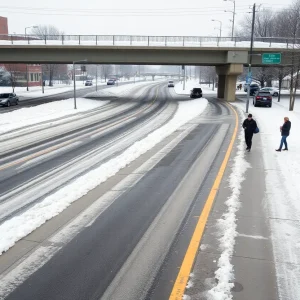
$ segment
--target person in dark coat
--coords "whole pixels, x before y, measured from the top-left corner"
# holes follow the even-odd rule
[[[284,147],[283,151],[288,151],[288,147],[287,142],[286,140],[290,133],[291,125],[291,123],[288,117],[285,117],[284,119],[284,123],[281,127],[280,125],[281,136],[282,136],[279,149],[276,150],[277,152],[281,152],[283,144],[285,145],[285,149]]]
[[[257,127],[257,125],[256,121],[252,118],[252,114],[249,114],[247,119],[245,119],[242,126],[243,126],[245,134],[245,141],[247,146],[246,151],[247,149],[249,153],[250,152],[252,145],[252,141],[253,135]]]

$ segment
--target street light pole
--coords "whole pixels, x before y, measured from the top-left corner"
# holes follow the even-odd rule
[[[29,91],[29,85],[28,81],[29,83],[28,74],[28,66],[26,63],[26,90]],[[38,26],[28,26],[30,27],[25,27],[25,39],[27,36],[27,29],[32,28],[38,28]]]
[[[87,59],[79,61],[73,61],[73,74],[74,90],[74,109],[77,109],[76,96],[76,84],[75,69],[75,64],[78,63],[87,62]]]
[[[235,19],[236,11],[236,5],[235,0],[223,0],[225,1],[229,1],[233,3],[234,9],[232,13],[233,13],[232,26],[232,32],[231,37],[232,35],[232,39],[233,41],[234,33]]]
[[[219,28],[220,34],[220,39],[222,35],[222,21],[217,20],[213,19],[211,21],[215,22],[219,22],[220,24],[220,30]]]
[[[97,82],[98,80],[98,66],[96,63],[96,92],[98,88]]]
[[[249,106],[250,90],[251,80],[249,80],[249,78],[252,78],[251,70],[253,51],[253,45],[254,33],[255,17],[256,9],[256,5],[255,2],[253,6],[252,23],[251,36],[251,40],[249,56],[248,72],[248,80],[247,95],[246,109],[246,113],[248,113]]]

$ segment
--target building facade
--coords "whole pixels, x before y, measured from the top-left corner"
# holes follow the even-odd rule
[[[15,64],[1,64],[0,60],[0,67],[10,73],[11,80],[15,86],[29,86],[38,86],[42,84],[42,69],[41,65],[37,65]],[[0,39],[3,39],[8,36],[8,18],[0,16]]]

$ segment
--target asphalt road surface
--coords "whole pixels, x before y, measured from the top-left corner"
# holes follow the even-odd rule
[[[204,113],[195,121],[177,131],[91,192],[77,201],[62,213],[19,242],[10,250],[0,257],[0,276],[7,289],[0,291],[0,299],[15,300],[47,300],[150,299],[167,299],[193,230],[193,225],[185,236],[179,235],[183,228],[193,219],[190,214],[195,205],[201,210],[220,166],[234,129],[235,117],[229,107],[223,102],[210,98],[208,106]],[[131,97],[110,103],[94,111],[83,114],[74,119],[59,123],[54,129],[43,123],[37,138],[35,128],[29,128],[23,133],[13,132],[5,142],[0,153],[1,172],[0,177],[0,223],[21,213],[55,191],[62,188],[71,181],[116,156],[131,145],[168,121],[176,112],[178,100],[188,100],[187,96],[178,96],[163,83],[152,84],[136,97],[134,89]],[[79,214],[90,207],[89,222],[78,221]],[[162,273],[170,279],[162,284]],[[180,244],[174,258],[174,244]],[[97,205],[100,200],[105,202],[105,207]],[[40,251],[44,252],[42,256],[36,254]],[[172,264],[166,262],[172,257]]]

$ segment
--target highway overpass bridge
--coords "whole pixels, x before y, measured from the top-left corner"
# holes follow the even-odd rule
[[[94,35],[85,36],[75,35],[71,36],[67,35],[36,37],[16,35],[0,35],[0,63],[28,63],[32,64],[55,63],[69,63],[86,59],[88,64],[122,64],[145,65],[204,65],[215,66],[219,77],[218,97],[234,102],[235,97],[236,83],[237,76],[242,73],[244,65],[248,65],[250,45],[249,39],[243,38],[185,37],[121,36],[102,36]],[[254,40],[254,45],[252,61],[252,66],[262,66],[262,53],[281,53],[282,58],[280,66],[291,65],[291,52],[300,51],[300,41],[286,38],[264,38]]]

